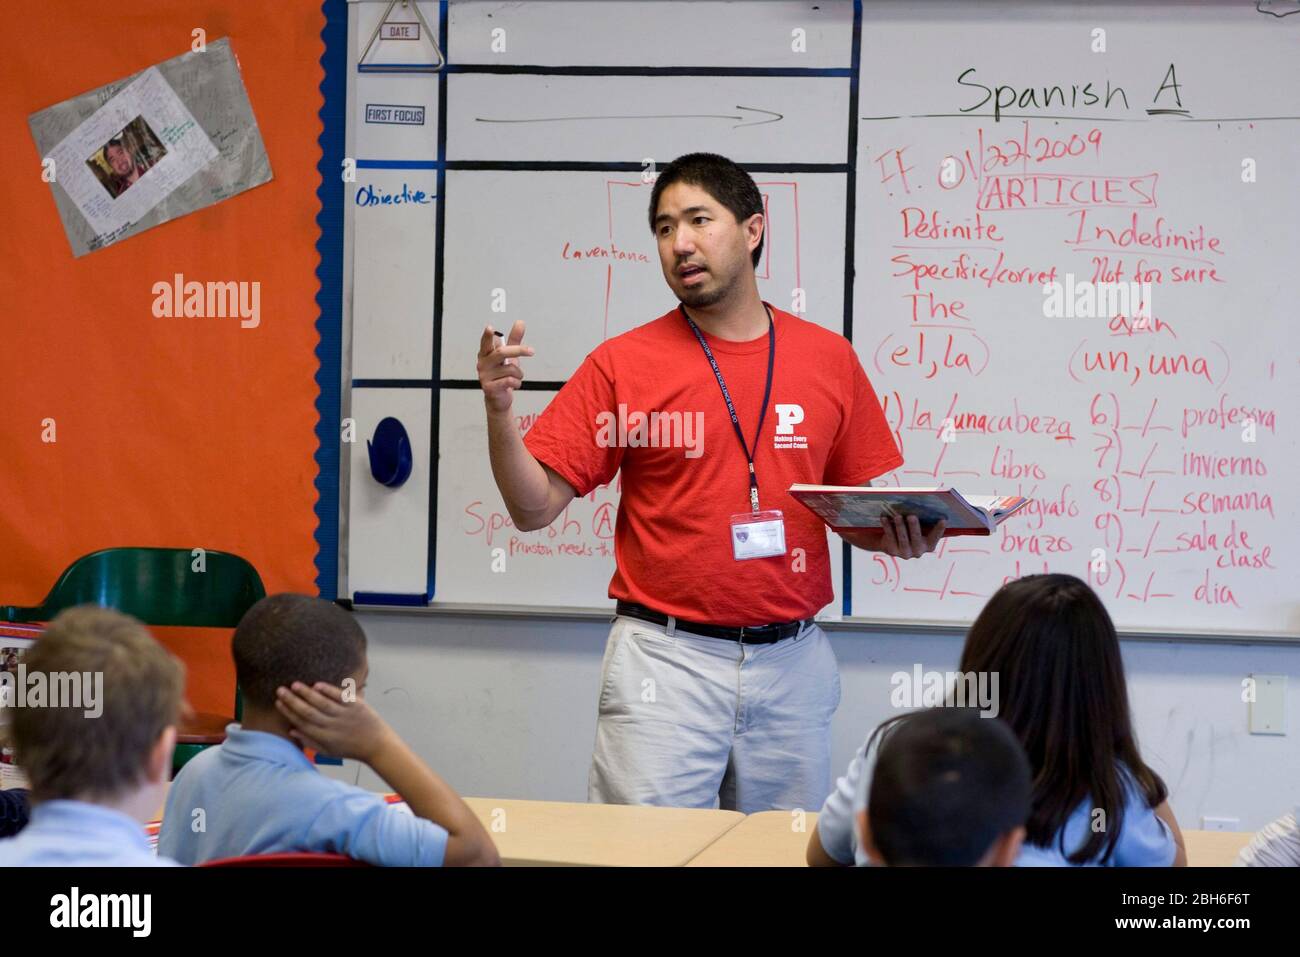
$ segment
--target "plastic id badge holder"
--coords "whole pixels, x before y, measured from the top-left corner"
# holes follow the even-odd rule
[[[780,556],[786,555],[786,547],[783,514],[779,509],[732,515],[730,519],[731,537],[734,559],[739,560]]]

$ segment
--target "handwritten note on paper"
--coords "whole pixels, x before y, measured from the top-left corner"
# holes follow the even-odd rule
[[[28,120],[48,173],[59,212],[75,256],[80,256],[160,224],[195,211],[271,180],[271,168],[229,41],[223,37],[203,50],[173,58],[125,79],[35,113]]]

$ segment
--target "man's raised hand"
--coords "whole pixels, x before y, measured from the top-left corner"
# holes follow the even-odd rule
[[[508,337],[504,343],[498,343],[496,334],[490,325],[485,328],[480,343],[477,366],[478,376],[489,412],[506,412],[511,408],[514,390],[522,386],[524,374],[518,361],[521,357],[535,355],[533,347],[521,345],[525,329],[524,320],[517,320],[512,326]]]

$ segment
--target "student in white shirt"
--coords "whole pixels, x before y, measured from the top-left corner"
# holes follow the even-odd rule
[[[30,781],[33,806],[29,824],[15,837],[0,842],[0,867],[53,866],[63,867],[176,865],[152,853],[143,828],[161,806],[171,766],[184,687],[184,666],[155,642],[140,621],[107,608],[81,607],[61,612],[24,657],[27,696],[13,710],[13,734],[17,754]],[[43,676],[45,694],[38,700],[35,694],[37,674]]]
[[[1293,813],[1285,815],[1259,831],[1239,855],[1234,866],[1271,867],[1300,867],[1300,810],[1299,805]]]

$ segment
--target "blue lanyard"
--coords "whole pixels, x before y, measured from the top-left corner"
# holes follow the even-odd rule
[[[681,306],[681,312],[703,349],[718,382],[731,419],[735,433],[745,453],[748,465],[751,511],[757,513],[759,509],[758,486],[754,462],[754,456],[757,451],[772,385],[775,353],[774,321],[769,307],[764,303],[769,319],[769,355],[764,393],[752,453],[744,437],[734,405],[717,362],[707,342],[697,325]]]

